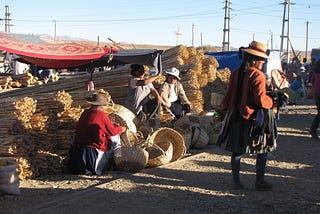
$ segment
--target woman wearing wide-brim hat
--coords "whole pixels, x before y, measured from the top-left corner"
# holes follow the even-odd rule
[[[96,92],[90,97],[86,98],[87,102],[91,104],[91,107],[85,110],[80,117],[76,127],[74,141],[70,149],[69,165],[69,169],[72,174],[101,175],[105,170],[107,165],[112,159],[114,150],[120,146],[120,134],[126,131],[126,128],[113,123],[107,114],[102,110],[102,106],[107,106],[110,100],[107,93]]]
[[[241,66],[232,72],[229,83],[228,88],[223,101],[223,105],[227,112],[224,125],[219,136],[218,145],[225,145],[226,150],[232,152],[231,160],[231,164],[233,179],[233,189],[243,189],[244,185],[240,181],[240,162],[242,155],[246,153],[253,154],[257,154],[256,165],[256,179],[255,186],[256,190],[265,191],[272,189],[272,185],[268,183],[264,180],[265,170],[267,159],[267,153],[274,150],[276,146],[275,142],[276,134],[275,125],[272,110],[275,101],[267,94],[266,85],[266,76],[262,69],[264,62],[268,57],[266,44],[256,41],[252,41],[247,48],[239,48],[240,56],[244,58]],[[265,122],[269,119],[269,123]]]

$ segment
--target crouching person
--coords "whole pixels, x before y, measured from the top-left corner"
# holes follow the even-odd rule
[[[167,108],[171,115],[174,119],[178,119],[182,117],[185,114],[190,112],[193,108],[193,107],[187,96],[181,83],[179,82],[181,79],[179,75],[180,71],[177,68],[173,67],[174,68],[167,69],[165,73],[166,73],[166,79],[164,83],[161,87],[160,90],[160,94],[162,98],[164,107]]]
[[[111,161],[113,157],[113,153],[116,148],[120,147],[120,134],[126,131],[126,127],[119,126],[113,123],[105,112],[101,108],[109,103],[107,94],[101,92],[92,94],[92,97],[87,98],[87,102],[91,104],[91,107],[85,110],[81,115],[76,127],[74,141],[69,151],[69,166],[70,173],[75,174],[96,175],[100,175],[104,172],[106,167]]]

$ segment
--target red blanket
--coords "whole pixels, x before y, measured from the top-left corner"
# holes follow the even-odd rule
[[[19,56],[28,62],[35,64],[39,66],[50,68],[65,68],[77,66],[89,63],[100,58],[108,53],[113,53],[118,51],[116,49],[112,49],[101,47],[95,46],[91,44],[79,42],[78,43],[70,41],[54,40],[34,35],[14,34],[10,33],[0,32],[0,50],[15,54]]]

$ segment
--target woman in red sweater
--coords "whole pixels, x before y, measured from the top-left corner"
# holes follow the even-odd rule
[[[91,104],[90,108],[85,110],[80,117],[75,132],[75,138],[70,150],[69,169],[71,173],[76,174],[97,175],[101,175],[104,171],[107,164],[112,159],[114,150],[120,146],[120,134],[126,131],[126,127],[119,126],[113,123],[105,112],[100,108],[108,104],[107,94],[103,93],[94,93],[91,98],[87,98],[87,102]]]
[[[273,186],[264,180],[265,169],[267,160],[267,153],[275,149],[275,142],[276,134],[274,118],[272,110],[274,103],[273,99],[267,95],[266,86],[266,75],[262,72],[262,67],[265,61],[268,57],[267,52],[267,46],[263,43],[254,41],[246,48],[240,48],[240,55],[243,50],[243,62],[239,68],[232,72],[230,80],[223,104],[227,112],[228,119],[219,137],[218,144],[226,144],[225,150],[232,152],[231,159],[231,163],[233,179],[233,189],[243,189],[244,185],[240,181],[239,173],[240,169],[240,162],[242,155],[246,153],[253,154],[257,154],[256,165],[256,181],[255,186],[257,190],[270,190]]]

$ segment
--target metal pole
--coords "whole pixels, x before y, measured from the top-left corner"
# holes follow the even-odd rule
[[[282,23],[282,28],[281,39],[280,48],[280,52],[283,52],[283,40],[285,36],[284,35],[285,22],[287,21],[285,17],[286,17],[286,13],[287,1],[285,0],[283,4],[284,4],[283,18]]]
[[[57,29],[56,31],[57,25],[56,24],[57,20],[53,20],[54,24],[54,40],[56,40],[57,36]]]
[[[288,0],[288,18],[287,33],[287,54],[288,52],[287,57],[287,63],[291,62],[290,61],[290,55],[289,46],[290,30],[290,23],[289,25],[290,17],[290,8],[291,0]]]
[[[194,24],[192,24],[192,47],[194,47]]]
[[[230,8],[231,0],[225,0],[225,8],[224,6],[225,12],[224,21],[223,38],[222,47],[222,51],[225,51],[227,47],[228,52],[229,50],[230,52],[230,12],[231,6]],[[226,38],[227,36],[227,40],[226,42]]]
[[[272,51],[273,49],[273,32],[271,30],[271,47],[270,47]]]
[[[200,34],[201,43],[201,47],[203,51],[203,44],[202,31]]]
[[[308,29],[309,21],[307,21],[306,24],[306,46],[305,57],[307,60],[308,56]]]

